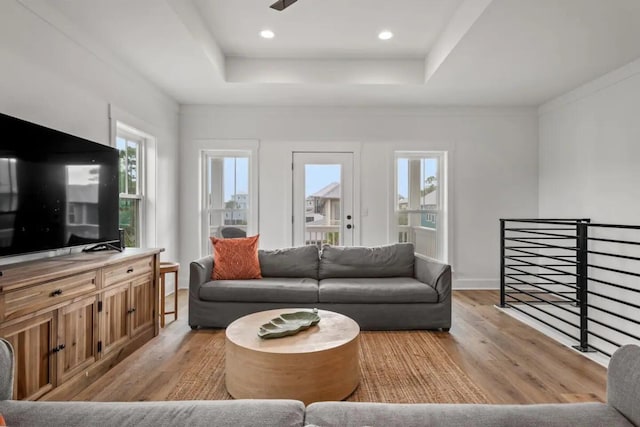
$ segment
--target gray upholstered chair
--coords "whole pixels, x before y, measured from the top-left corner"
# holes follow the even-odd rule
[[[240,228],[227,226],[224,226],[219,229],[220,235],[224,238],[241,238],[246,237],[246,232]]]
[[[13,391],[14,365],[14,356],[13,349],[10,343],[0,337],[0,401],[12,399]]]

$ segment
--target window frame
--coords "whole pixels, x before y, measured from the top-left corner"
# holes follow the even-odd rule
[[[247,180],[248,192],[247,203],[248,201],[246,230],[247,236],[257,234],[258,232],[258,201],[257,170],[254,159],[256,153],[251,149],[202,149],[200,153],[201,170],[200,177],[201,190],[200,195],[201,231],[202,240],[201,249],[201,256],[212,254],[212,247],[210,238],[213,234],[211,233],[209,221],[209,214],[213,211],[219,210],[211,207],[208,202],[207,195],[209,169],[208,171],[209,159],[217,158],[222,159],[232,157],[236,158],[241,157],[247,158],[248,162],[247,170],[248,174]]]
[[[145,229],[146,209],[146,199],[145,195],[146,181],[146,163],[145,165],[146,154],[147,136],[136,129],[122,123],[118,122],[116,126],[116,133],[114,141],[115,147],[119,151],[117,144],[118,139],[124,139],[127,144],[131,142],[137,145],[137,190],[134,194],[127,192],[119,192],[119,202],[121,199],[138,200],[138,205],[137,213],[138,219],[138,226],[136,232],[136,247],[144,247],[146,235]]]
[[[450,238],[449,233],[449,219],[448,194],[449,190],[448,169],[448,151],[444,150],[416,150],[409,151],[395,150],[393,157],[393,183],[391,217],[390,226],[392,242],[399,242],[400,225],[398,223],[398,216],[400,212],[398,208],[399,193],[398,188],[398,163],[399,159],[413,159],[417,160],[428,159],[437,159],[437,174],[436,179],[438,183],[437,196],[437,205],[436,209],[409,209],[401,211],[410,214],[418,214],[425,215],[436,214],[438,221],[435,229],[436,233],[436,254],[432,257],[443,262],[449,262],[449,242]],[[408,187],[412,188],[411,179],[409,175]],[[422,256],[430,257],[429,256],[418,252]],[[431,228],[421,226],[421,228]],[[409,193],[407,197],[409,200]]]

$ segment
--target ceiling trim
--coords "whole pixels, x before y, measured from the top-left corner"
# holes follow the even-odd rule
[[[640,58],[626,65],[608,73],[577,88],[571,91],[546,102],[539,107],[539,115],[544,115],[564,106],[577,102],[607,88],[615,85],[630,78],[640,75]]]
[[[490,107],[484,106],[478,107],[373,107],[325,106],[265,106],[229,105],[197,104],[180,104],[180,115],[184,117],[191,115],[215,115],[227,113],[236,115],[241,114],[258,114],[262,116],[287,117],[295,115],[306,115],[317,118],[322,117],[348,117],[352,118],[389,117],[536,117],[537,107]]]
[[[201,12],[191,0],[168,0],[166,1],[187,30],[192,36],[197,44],[202,50],[215,72],[214,75],[218,80],[225,81],[225,67],[226,59],[224,54],[219,45],[208,29],[201,17]]]
[[[432,77],[454,49],[492,2],[494,0],[465,0],[458,8],[445,28],[440,35],[425,59],[425,74],[424,81],[426,82]]]
[[[342,60],[306,59],[300,60],[286,59],[227,58],[226,76],[228,82],[237,83],[268,83],[307,84],[311,83],[328,84],[350,84],[423,85],[424,61],[420,60]]]

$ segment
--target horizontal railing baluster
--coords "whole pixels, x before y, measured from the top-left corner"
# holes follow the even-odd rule
[[[589,219],[561,219],[511,218],[501,220],[501,306],[518,311],[551,328],[579,342],[578,349],[584,351],[594,350],[608,356],[613,353],[607,348],[593,346],[589,341],[591,337],[614,347],[619,347],[618,336],[640,341],[637,327],[640,323],[640,287],[629,281],[640,277],[640,252],[630,252],[640,245],[640,226],[591,223]],[[579,322],[573,323],[545,309],[545,307],[579,316]],[[566,325],[576,328],[581,336],[576,337],[566,331]],[[611,259],[611,265],[602,261],[600,257]],[[532,310],[522,310],[522,306],[529,306]],[[551,265],[549,259],[557,262]]]

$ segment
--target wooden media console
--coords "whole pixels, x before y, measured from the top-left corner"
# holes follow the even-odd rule
[[[158,334],[158,317],[159,249],[132,249],[119,252],[78,253],[0,266],[0,336],[10,341],[14,348],[16,360],[16,373],[13,399],[68,400],[90,384],[128,355]]]

